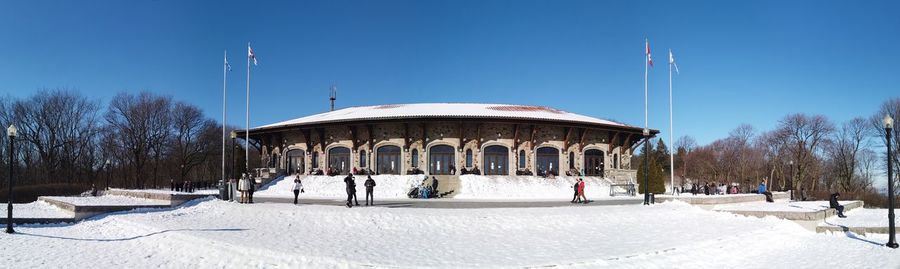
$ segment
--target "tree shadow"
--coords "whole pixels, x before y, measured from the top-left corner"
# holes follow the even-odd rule
[[[244,231],[250,229],[236,228],[221,228],[219,229],[169,229],[130,237],[107,239],[83,238],[66,237],[62,236],[46,235],[23,232],[17,232],[16,234],[27,236],[40,237],[44,238],[68,240],[81,241],[105,242],[128,241],[152,236],[172,232],[181,232],[185,231],[190,232],[235,232]]]

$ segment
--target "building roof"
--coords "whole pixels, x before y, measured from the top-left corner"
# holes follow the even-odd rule
[[[369,120],[425,119],[454,118],[502,119],[509,120],[530,120],[553,121],[581,124],[598,125],[631,129],[636,127],[617,122],[568,112],[548,107],[523,105],[462,103],[419,103],[415,104],[397,104],[351,107],[261,126],[251,129],[251,131],[258,131],[288,127]]]

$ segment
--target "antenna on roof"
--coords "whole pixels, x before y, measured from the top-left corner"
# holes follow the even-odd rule
[[[331,87],[330,88],[330,102],[331,106],[330,107],[330,111],[334,111],[334,105],[335,103],[337,90],[336,83],[332,83]]]

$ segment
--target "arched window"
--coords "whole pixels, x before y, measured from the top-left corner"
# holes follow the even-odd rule
[[[473,165],[473,154],[471,149],[467,149],[465,157],[466,159],[466,161],[465,166],[471,168]]]
[[[570,152],[569,155],[569,160],[568,158],[569,165],[569,169],[575,169],[575,156],[574,152]]]
[[[619,162],[619,156],[618,154],[614,154],[614,164],[613,168],[618,169],[620,169]]]
[[[304,159],[305,155],[303,150],[297,149],[293,149],[288,151],[286,155],[286,159],[287,163],[285,169],[290,173],[297,173],[301,174],[305,173],[305,161]]]
[[[419,160],[419,154],[417,149],[413,149],[411,159],[412,167],[417,168],[418,168]]]
[[[509,150],[506,146],[494,145],[486,147],[483,151],[484,157],[482,158],[484,171],[484,175],[508,175],[509,154]]]
[[[519,161],[518,161],[520,170],[521,169],[524,169],[526,166],[526,154],[524,150],[520,150],[519,155]]]
[[[312,155],[311,160],[312,164],[311,164],[313,169],[318,169],[319,167],[319,163],[318,156],[319,156],[318,152],[313,152]]]
[[[352,166],[350,149],[346,147],[335,147],[328,150],[328,168],[332,170],[333,173],[338,174],[344,174],[349,173]]]
[[[434,175],[449,175],[451,170],[451,166],[455,163],[455,151],[453,147],[445,145],[438,145],[430,148],[428,153],[429,163],[429,174]]]
[[[392,146],[388,145],[379,147],[376,151],[376,166],[378,174],[399,174],[401,170],[400,155],[401,149],[397,146]]]
[[[585,175],[592,176],[604,176],[604,155],[603,151],[595,149],[589,149],[584,152]]]
[[[537,149],[536,154],[536,167],[538,175],[546,175],[548,174],[559,175],[559,167],[560,153],[558,149],[551,147],[542,147]]]
[[[365,150],[361,150],[360,153],[360,161],[359,165],[362,169],[363,168],[367,167],[367,153]]]

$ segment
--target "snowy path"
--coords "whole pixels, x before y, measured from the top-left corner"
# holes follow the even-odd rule
[[[770,268],[895,268],[900,262],[896,251],[879,246],[887,238],[816,234],[787,221],[770,218],[760,219],[707,211],[681,203],[668,203],[649,206],[631,206],[489,209],[346,208],[318,205],[260,204],[246,205],[209,200],[172,210],[138,210],[143,213],[113,214],[71,225],[41,225],[17,227],[18,234],[0,236],[0,262],[26,268],[38,267],[219,268],[295,268],[300,266],[322,268],[373,267],[525,267],[548,266],[596,268]],[[842,253],[840,257],[829,255],[836,252]]]

